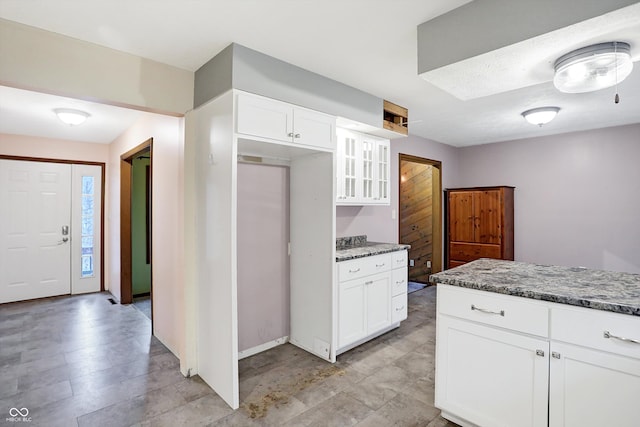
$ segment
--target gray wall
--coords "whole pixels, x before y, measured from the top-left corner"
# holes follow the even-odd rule
[[[455,148],[417,137],[411,137],[392,141],[391,207],[337,207],[337,236],[366,234],[374,241],[398,242],[398,221],[391,219],[391,211],[398,208],[398,152],[442,161],[443,188],[470,186],[515,185],[515,259],[521,261],[548,264],[555,264],[640,273],[640,124],[461,148]]]
[[[555,264],[640,273],[640,124],[625,126],[462,148],[459,152],[458,184],[462,186],[503,185],[515,185],[515,260],[547,264]]]
[[[243,351],[289,335],[290,325],[290,314],[289,259],[287,253],[289,237],[289,169],[285,167],[258,165],[239,163],[237,173],[237,193],[238,215],[237,224],[238,278],[238,343],[239,351]]]

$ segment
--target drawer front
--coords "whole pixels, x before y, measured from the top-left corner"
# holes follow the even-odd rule
[[[382,254],[373,256],[365,257],[347,261],[339,262],[338,267],[339,281],[341,282],[355,279],[391,270],[391,254]]]
[[[408,284],[408,280],[407,276],[408,272],[407,266],[403,268],[395,269],[392,272],[392,280],[391,284],[392,290],[392,297],[403,293],[407,294]]]
[[[640,317],[585,308],[561,306],[554,305],[551,311],[551,339],[614,353],[640,359]],[[619,338],[631,339],[639,342],[626,341]],[[607,331],[609,338],[604,336]]]
[[[500,327],[543,337],[547,337],[549,332],[549,310],[544,303],[524,298],[439,284],[437,288],[437,307],[440,314],[449,315],[476,322]]]
[[[401,250],[403,251],[392,252],[392,268],[394,269],[398,268],[407,267],[408,263],[408,252],[405,250]]]
[[[500,245],[463,243],[450,243],[450,249],[449,256],[451,260],[462,261],[472,261],[481,258],[492,258],[499,259],[501,256]]]
[[[408,306],[408,302],[407,293],[395,296],[392,299],[392,323],[394,323],[407,319]]]

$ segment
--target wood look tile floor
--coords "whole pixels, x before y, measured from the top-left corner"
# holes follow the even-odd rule
[[[406,426],[451,427],[456,425],[442,419],[434,406],[435,288],[430,287],[409,294],[409,318],[397,329],[339,356],[337,364],[329,364],[289,344],[282,345],[239,362],[241,407],[233,412],[199,377],[185,378],[180,374],[178,359],[150,333],[150,320],[133,306],[111,305],[108,293],[46,299],[0,306],[0,425],[22,425],[56,427],[185,426]],[[28,424],[10,414],[11,408],[28,408]]]

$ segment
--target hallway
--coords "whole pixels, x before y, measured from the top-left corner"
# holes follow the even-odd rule
[[[0,306],[0,409],[27,408],[31,426],[179,426],[310,426],[450,426],[433,406],[433,375],[435,332],[435,286],[410,294],[409,318],[397,329],[338,357],[338,363],[331,365],[291,345],[287,344],[239,361],[241,408],[233,412],[199,377],[185,378],[179,373],[179,361],[158,340],[150,336],[150,320],[132,306],[112,305],[109,292],[70,297],[60,297]],[[5,425],[15,425],[8,414],[2,413],[0,419]]]

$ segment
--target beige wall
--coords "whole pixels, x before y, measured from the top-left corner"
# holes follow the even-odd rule
[[[108,225],[105,252],[107,253],[106,268],[110,276],[110,292],[120,300],[120,156],[149,139],[153,137],[152,183],[152,263],[154,334],[178,357],[184,339],[183,232],[183,150],[184,144],[182,119],[157,115],[146,115],[109,145],[109,158],[107,178],[108,187],[107,202],[108,209],[106,213]]]
[[[109,104],[127,106],[142,110],[182,115],[193,107],[194,76],[193,72],[65,36],[6,20],[0,19],[0,63],[0,84],[43,92],[96,101]]]
[[[106,164],[108,160],[109,146],[106,144],[100,144],[84,142],[79,142],[38,137],[4,134],[0,134],[0,154],[29,157],[69,160],[101,162]]]

